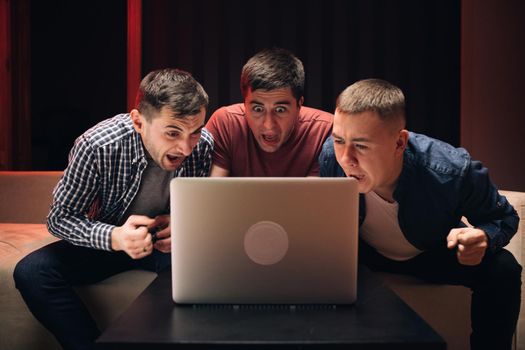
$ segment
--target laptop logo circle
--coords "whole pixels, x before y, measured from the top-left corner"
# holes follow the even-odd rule
[[[289,243],[288,235],[282,226],[272,221],[260,221],[250,227],[246,232],[244,239],[244,246],[245,252],[250,259],[256,263],[262,265],[272,265],[277,263],[282,260],[288,251]]]

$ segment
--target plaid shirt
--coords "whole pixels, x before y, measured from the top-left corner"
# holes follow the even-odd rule
[[[112,118],[101,122],[87,131],[77,139],[69,155],[69,163],[53,192],[54,199],[47,220],[49,232],[76,245],[111,251],[111,233],[138,192],[142,174],[147,166],[147,162],[140,135],[133,128],[129,114],[120,114]],[[174,177],[204,177],[209,175],[213,145],[213,139],[207,130],[203,129],[199,143],[181,165],[174,173]]]

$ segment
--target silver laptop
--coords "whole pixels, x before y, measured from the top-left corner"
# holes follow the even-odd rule
[[[358,197],[356,180],[348,178],[175,178],[171,182],[172,273],[173,299],[178,304],[348,304],[356,301],[357,263]]]

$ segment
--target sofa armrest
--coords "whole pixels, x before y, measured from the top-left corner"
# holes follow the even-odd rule
[[[523,265],[523,263],[525,256],[525,250],[523,246],[523,237],[525,234],[525,192],[506,191],[502,190],[503,191],[499,191],[501,195],[505,196],[507,199],[513,206],[517,212],[520,218],[518,229],[516,233],[513,237],[510,242],[505,248],[512,252],[515,257],[519,263]]]
[[[506,197],[509,202],[511,203],[517,212],[520,218],[518,229],[516,233],[513,237],[510,242],[505,248],[511,252],[519,263],[523,266],[525,255],[525,250],[523,238],[525,234],[525,192],[505,191],[501,189],[500,194]],[[525,348],[525,294],[522,286],[521,307],[516,332],[516,349],[520,350]],[[522,283],[525,279],[524,277],[525,271],[522,271]]]
[[[0,200],[0,222],[7,223],[45,223],[49,212],[52,199],[52,192],[63,173],[62,171],[0,171],[0,193],[2,193],[2,200]]]

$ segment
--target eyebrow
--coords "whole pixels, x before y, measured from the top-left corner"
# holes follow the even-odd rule
[[[190,134],[195,134],[200,133],[203,128],[204,128],[205,124],[203,122],[203,124],[196,128],[194,131],[190,132]],[[183,132],[184,130],[178,126],[176,125],[167,125],[166,128],[169,128],[174,129],[178,131]]]
[[[172,125],[167,125],[166,128],[174,129],[178,131],[182,131],[181,132],[183,131],[182,128],[178,127],[180,126]]]
[[[357,138],[352,138],[351,141],[356,142],[373,142],[369,139],[364,137],[359,137]]]
[[[354,142],[369,142],[367,143],[373,142],[369,139],[364,137],[358,137],[356,138],[352,138],[351,141]],[[336,134],[337,133],[332,132],[332,137],[335,138],[339,139],[343,139],[343,137]]]
[[[278,101],[273,104],[275,105],[291,105],[291,102],[287,100],[282,100],[284,101]],[[264,105],[264,103],[256,100],[249,101],[251,105],[255,104]]]

